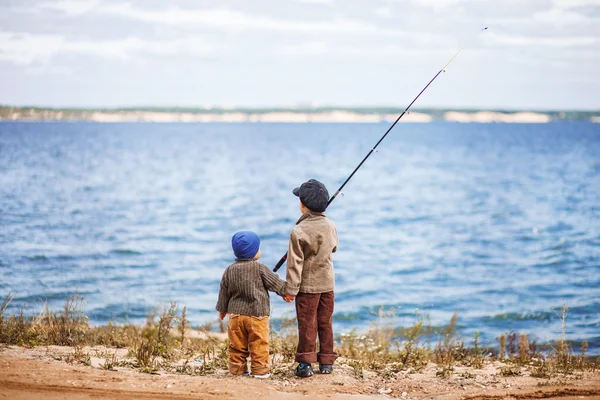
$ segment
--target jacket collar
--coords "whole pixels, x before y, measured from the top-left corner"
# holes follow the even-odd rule
[[[301,216],[296,223],[296,225],[300,224],[303,221],[307,219],[312,218],[325,217],[325,213],[318,212],[312,211],[308,211]]]
[[[236,258],[235,261],[238,262],[245,262],[256,261],[252,258]]]

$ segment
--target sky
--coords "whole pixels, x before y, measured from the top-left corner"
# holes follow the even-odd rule
[[[0,104],[60,107],[116,107],[139,106],[176,107],[250,107],[379,106],[405,107],[462,46],[466,47],[412,107],[553,110],[600,110],[600,0],[172,0],[0,0]]]

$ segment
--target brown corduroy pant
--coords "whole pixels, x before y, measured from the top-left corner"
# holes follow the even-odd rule
[[[332,325],[332,317],[334,309],[334,292],[318,293],[305,293],[299,292],[295,299],[298,325],[299,339],[295,360],[297,362],[313,363],[318,361],[321,364],[333,364],[338,355],[334,353],[334,339]],[[319,341],[319,353],[316,352],[316,346],[317,334]]]
[[[251,371],[253,375],[263,375],[270,372],[269,357],[269,316],[259,317],[231,314],[229,323],[228,334],[230,342],[229,349],[229,369],[232,374],[237,375],[241,375],[247,372],[247,361],[249,355],[251,359]]]

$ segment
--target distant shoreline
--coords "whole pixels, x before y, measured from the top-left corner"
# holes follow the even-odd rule
[[[333,107],[313,108],[232,109],[214,108],[133,108],[111,109],[62,109],[30,107],[20,107],[0,106],[0,121],[58,121],[123,122],[186,122],[197,123],[202,122],[261,123],[365,123],[394,122],[404,110],[393,108],[337,108]],[[424,109],[419,109],[403,115],[402,122],[423,123],[438,121],[445,121],[467,123],[488,123],[492,122],[507,123],[545,123],[554,121],[569,120],[600,122],[600,111],[526,111],[480,110]]]

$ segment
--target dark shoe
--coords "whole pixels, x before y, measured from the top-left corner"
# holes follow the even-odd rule
[[[311,363],[300,363],[297,367],[295,372],[295,376],[300,377],[308,377],[313,375],[314,374]]]
[[[321,374],[331,374],[333,371],[333,365],[331,364],[320,364],[319,366],[319,370]]]

